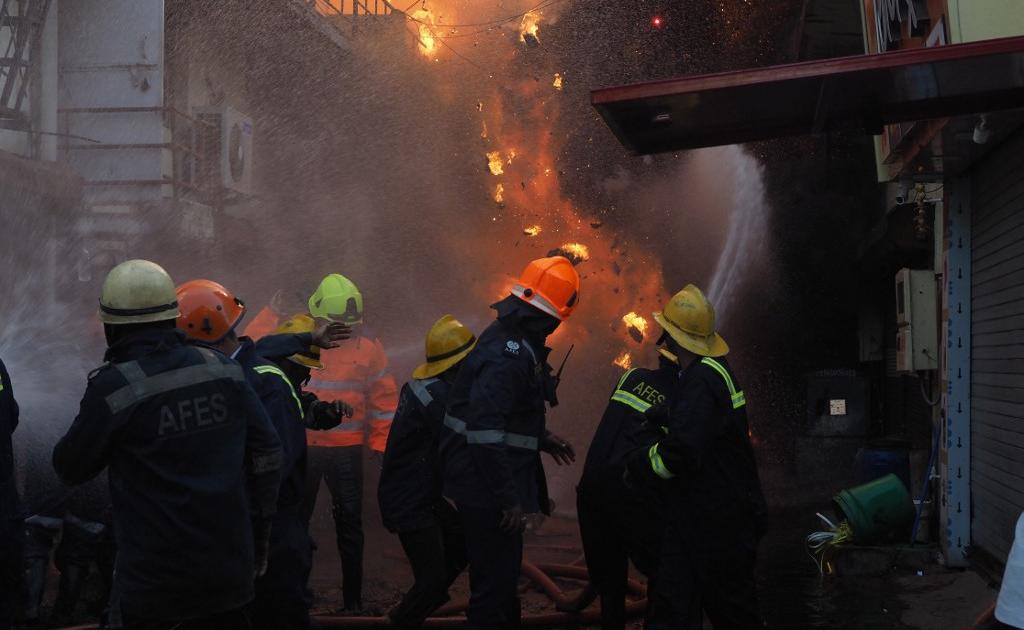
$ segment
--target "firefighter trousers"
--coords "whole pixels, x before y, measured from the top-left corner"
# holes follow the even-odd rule
[[[362,587],[364,544],[364,534],[362,525],[363,475],[363,446],[346,447],[308,447],[307,484],[304,499],[304,521],[308,523],[314,510],[321,479],[326,483],[331,499],[337,546],[342,566],[342,589],[345,608],[360,608],[362,604]]]
[[[503,513],[499,509],[459,504],[458,509],[465,534],[469,568],[471,594],[467,614],[467,628],[485,630],[501,630],[521,627],[520,602],[518,596],[518,586],[523,554],[523,538],[521,533],[509,534],[502,532],[499,525]]]
[[[436,523],[423,529],[398,533],[400,541],[412,568],[415,582],[400,602],[389,614],[393,625],[404,630],[420,628],[427,617],[449,599],[448,590],[451,584],[465,568],[467,564],[465,540],[459,514],[448,502],[441,500],[435,509]]]

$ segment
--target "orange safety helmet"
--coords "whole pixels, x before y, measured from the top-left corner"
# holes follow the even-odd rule
[[[176,290],[180,314],[177,320],[177,325],[190,339],[206,343],[218,343],[236,327],[243,318],[245,311],[245,304],[219,283],[204,279],[197,279],[183,283]]]
[[[578,303],[581,284],[580,276],[570,261],[562,256],[552,256],[531,261],[520,276],[518,283],[513,286],[511,293],[517,297],[538,309],[560,320],[567,319]]]

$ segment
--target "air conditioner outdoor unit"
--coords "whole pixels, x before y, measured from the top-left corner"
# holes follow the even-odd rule
[[[930,270],[912,270],[904,268],[896,274],[897,328],[897,351],[896,370],[902,372],[938,369],[938,342],[935,274]]]
[[[250,117],[228,106],[212,108],[198,108],[194,110],[195,118],[201,124],[196,125],[196,147],[201,156],[197,170],[197,181],[204,187],[218,187],[241,194],[252,194],[252,151],[253,123]]]

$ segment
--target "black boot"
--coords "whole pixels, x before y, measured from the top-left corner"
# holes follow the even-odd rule
[[[38,558],[26,559],[25,580],[26,598],[24,616],[24,625],[29,626],[37,626],[40,622],[40,608],[46,585],[46,579],[48,571],[48,560]]]
[[[51,623],[56,626],[67,625],[73,620],[76,607],[79,600],[86,580],[89,574],[88,566],[83,567],[71,565],[65,567],[60,576],[58,595],[54,607]]]

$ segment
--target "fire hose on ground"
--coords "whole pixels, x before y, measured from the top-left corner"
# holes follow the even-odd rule
[[[522,566],[522,575],[526,577],[557,605],[567,606],[571,600],[555,582],[553,578],[565,578],[584,581],[589,579],[587,569],[581,566],[560,564],[537,564],[524,560]],[[600,623],[600,609],[593,606],[579,613],[549,612],[524,615],[522,621],[523,626],[538,627],[561,627]],[[463,599],[447,603],[435,612],[435,616],[427,619],[423,628],[462,628],[466,621],[464,614],[468,602]],[[351,617],[316,615],[315,618],[322,628],[363,628],[386,627],[386,617]],[[628,620],[642,617],[646,607],[646,588],[635,579],[628,579],[627,592],[638,599],[627,599],[625,610]],[[90,624],[68,627],[61,630],[97,630],[99,625]]]

